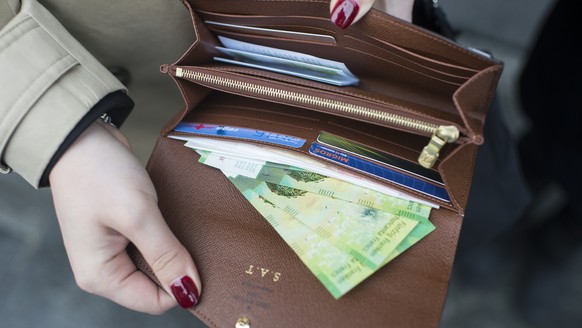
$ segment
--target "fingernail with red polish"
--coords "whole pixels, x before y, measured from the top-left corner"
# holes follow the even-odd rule
[[[186,309],[194,307],[198,302],[199,298],[199,294],[198,289],[195,284],[191,278],[187,276],[183,276],[183,277],[173,283],[170,287],[173,294],[176,300],[181,307]]]
[[[353,0],[339,0],[334,7],[331,13],[331,21],[339,27],[343,29],[347,28],[353,21],[357,15],[359,11],[359,6],[357,2]]]

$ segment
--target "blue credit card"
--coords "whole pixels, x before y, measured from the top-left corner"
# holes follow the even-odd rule
[[[295,148],[300,148],[305,144],[306,140],[292,136],[276,133],[247,128],[219,125],[200,123],[190,123],[180,122],[174,129],[174,131],[207,136],[217,136],[248,140],[258,141]]]
[[[445,188],[419,179],[369,161],[364,160],[353,155],[330,148],[314,142],[310,147],[309,151],[312,155],[349,167],[353,168],[359,171],[367,173],[392,182],[404,187],[411,189],[432,197],[439,199],[443,201],[450,202],[450,198]]]
[[[440,185],[444,185],[439,173],[434,170],[425,168],[418,164],[397,157],[381,150],[371,148],[365,145],[328,132],[322,131],[317,138],[317,141],[323,145],[330,146],[354,155],[358,155],[363,159],[381,163],[404,172],[411,175],[422,177]]]

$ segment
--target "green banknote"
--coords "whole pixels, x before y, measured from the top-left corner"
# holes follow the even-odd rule
[[[316,193],[388,212],[405,216],[409,218],[420,220],[426,220],[430,214],[431,207],[420,203],[385,194],[349,183],[341,180],[332,178],[291,166],[265,162],[261,167],[256,179],[284,186]]]
[[[274,228],[277,232],[293,250],[301,260],[332,295],[334,298],[338,299],[373,273],[373,270],[337,247],[311,230],[295,218],[280,209],[250,189],[241,190],[243,195]]]
[[[374,190],[383,195],[389,195],[423,204],[433,208],[438,208],[438,205],[416,198],[383,184],[330,163],[316,161],[309,156],[262,145],[261,153],[256,153],[255,145],[245,145],[230,142],[225,144],[223,140],[207,140],[201,141],[197,140],[189,140],[185,145],[193,149],[201,155],[200,162],[232,173],[237,173],[255,179],[263,165],[275,165],[280,164],[295,167],[347,182],[348,186],[353,185],[361,187],[367,190]]]
[[[384,264],[398,256],[435,229],[434,225],[427,219],[430,214],[431,207],[427,205],[378,192],[347,182],[288,165],[269,162],[260,162],[250,159],[238,158],[230,163],[219,156],[213,156],[212,152],[204,151],[198,151],[202,154],[199,162],[232,172],[236,175],[243,175],[276,184],[336,198],[346,201],[372,207],[380,210],[398,214],[404,217],[419,221],[413,229],[387,258]]]
[[[201,151],[199,162],[248,177],[280,185],[311,192],[378,209],[410,218],[420,220],[429,218],[431,207],[417,202],[386,194],[337,179],[292,166],[270,162],[260,162],[250,159],[237,158],[231,162],[220,156],[214,155],[210,152]]]
[[[379,268],[392,256],[395,249],[418,224],[418,221],[403,217],[398,214],[394,214],[305,191],[245,177],[239,176],[229,178],[240,191],[251,190],[300,221],[315,232],[373,269]]]
[[[418,221],[418,223],[413,229],[395,249],[385,262],[386,263],[398,256],[435,229],[434,225],[428,220],[430,213],[431,207],[414,201],[388,195],[333,178],[328,177],[291,166],[267,162],[259,170],[256,179],[284,186],[332,197],[370,207]]]

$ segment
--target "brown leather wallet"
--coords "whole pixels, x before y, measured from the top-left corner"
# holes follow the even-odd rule
[[[501,64],[430,32],[378,11],[371,11],[359,22],[343,31],[329,21],[329,1],[261,1],[257,0],[215,1],[184,1],[192,16],[196,41],[176,63],[162,66],[162,71],[173,77],[185,100],[185,107],[163,130],[149,161],[148,169],[159,196],[159,205],[171,229],[190,252],[198,266],[204,288],[200,303],[191,312],[211,327],[232,327],[236,324],[257,327],[433,327],[438,325],[445,298],[464,210],[467,202],[478,145],[483,142],[482,133],[486,112],[502,70]],[[429,216],[436,230],[338,300],[333,298],[271,227],[219,171],[197,163],[198,155],[178,141],[166,137],[180,121],[240,126],[296,136],[308,140],[304,147],[292,150],[307,154],[309,146],[321,131],[327,131],[392,154],[410,162],[423,162],[441,175],[451,202],[440,201],[383,180],[377,181],[441,206]],[[361,82],[356,86],[339,87],[275,73],[214,62],[213,57],[218,55],[216,34],[262,45],[297,51],[345,63]],[[205,22],[217,22],[327,35],[334,38],[252,33]],[[133,255],[138,266],[155,280],[154,274],[134,249]],[[451,141],[439,128],[455,127],[460,136]]]

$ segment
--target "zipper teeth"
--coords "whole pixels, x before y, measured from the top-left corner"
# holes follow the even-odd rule
[[[178,77],[182,76],[191,79],[248,92],[250,92],[269,97],[275,96],[281,99],[312,106],[322,107],[330,110],[347,114],[356,115],[364,118],[371,119],[427,133],[432,135],[438,129],[438,125],[425,122],[418,120],[365,107],[354,105],[347,103],[299,93],[276,88],[258,85],[254,85],[250,83],[216,76],[209,74],[183,69],[179,69],[176,73]]]

